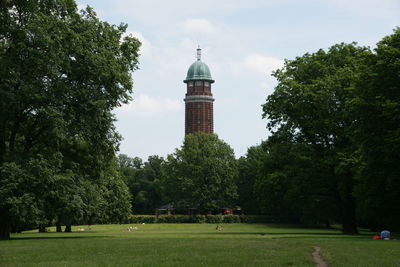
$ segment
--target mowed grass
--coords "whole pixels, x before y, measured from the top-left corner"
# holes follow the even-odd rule
[[[55,233],[55,228],[50,228],[50,233],[39,233],[32,231],[12,235],[13,241],[0,241],[0,266],[316,266],[311,254],[314,250],[312,246],[319,246],[321,250],[321,257],[331,266],[400,266],[400,242],[396,240],[384,241],[372,239],[373,233],[364,232],[360,235],[352,236],[342,235],[339,230],[313,229],[282,225],[238,224],[225,224],[222,231],[215,230],[216,225],[210,224],[154,224],[136,225],[139,230],[127,231],[128,226],[135,225],[96,225],[85,231],[78,231],[79,227],[88,229],[86,225],[73,227],[73,233]]]

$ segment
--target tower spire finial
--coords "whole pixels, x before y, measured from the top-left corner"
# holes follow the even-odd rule
[[[200,61],[201,59],[201,50],[200,45],[198,45],[197,52],[197,60]]]

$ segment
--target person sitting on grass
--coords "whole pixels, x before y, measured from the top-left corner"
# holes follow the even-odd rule
[[[383,240],[390,240],[390,231],[386,230],[383,230],[380,234],[380,238]]]

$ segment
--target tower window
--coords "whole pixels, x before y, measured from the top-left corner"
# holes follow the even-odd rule
[[[193,82],[189,82],[188,85],[189,87],[193,87]]]
[[[196,81],[195,84],[195,86],[202,86],[203,85],[202,81]]]
[[[205,81],[204,84],[205,87],[209,87],[210,85],[210,83]]]

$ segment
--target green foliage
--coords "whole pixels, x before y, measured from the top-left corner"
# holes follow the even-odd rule
[[[129,215],[129,223],[139,224],[156,223],[206,223],[210,224],[233,223],[286,223],[290,222],[290,219],[286,217],[258,215],[162,215],[158,216],[152,215]]]
[[[239,215],[223,215],[223,223],[239,223],[241,222],[240,217]],[[210,221],[209,223],[211,223]]]
[[[131,195],[127,186],[124,182],[117,168],[117,163],[113,161],[112,165],[104,175],[102,186],[104,191],[102,195],[103,195],[105,206],[105,217],[103,221],[110,223],[123,223],[127,221],[129,216],[131,213],[131,204],[130,206]]]
[[[53,219],[67,224],[96,217],[98,218],[111,215],[104,203],[111,203],[111,191],[125,196],[123,185],[115,178],[107,182],[103,180],[116,176],[109,174],[110,163],[114,157],[120,138],[113,124],[115,119],[111,110],[130,100],[129,95],[132,91],[132,83],[131,72],[137,69],[140,42],[132,37],[122,37],[126,29],[126,25],[115,26],[99,20],[91,8],[78,12],[75,1],[38,0],[40,1],[3,1],[0,6],[0,90],[0,167],[2,171],[0,191],[5,191],[4,197],[10,203],[1,206],[1,213],[6,215],[0,219],[0,239],[8,238],[11,224],[14,228],[37,223],[45,226]],[[24,212],[24,208],[22,202],[29,206],[30,212]],[[12,189],[7,185],[12,180]]]
[[[238,195],[239,195],[237,204],[248,214],[260,214],[261,210],[259,204],[257,200],[257,195],[258,195],[255,191],[255,184],[257,180],[264,176],[264,167],[265,161],[268,156],[263,146],[255,146],[249,148],[246,155],[238,159],[238,167],[239,173],[237,181]]]
[[[122,154],[118,156],[119,168],[129,189],[129,191],[134,197],[132,200],[132,209],[135,214],[150,214],[155,212],[155,209],[163,205],[164,193],[162,182],[163,176],[162,171],[164,163],[164,158],[157,156],[149,156],[148,161],[143,163],[140,158],[131,158],[126,155]]]
[[[292,161],[296,162],[292,169],[272,170],[267,179],[272,182],[286,179],[289,187],[282,189],[288,192],[277,193],[280,196],[292,193],[307,203],[307,207],[313,207],[317,202],[306,198],[306,191],[302,190],[302,183],[309,191],[314,190],[315,200],[321,199],[327,194],[330,199],[334,200],[344,231],[348,233],[355,233],[357,224],[354,193],[356,180],[357,147],[353,133],[355,118],[351,110],[351,104],[355,94],[354,90],[361,67],[366,59],[371,53],[368,48],[359,47],[354,44],[340,44],[332,46],[328,51],[321,50],[312,54],[306,54],[291,61],[287,60],[284,67],[273,74],[279,82],[273,94],[268,97],[267,102],[263,105],[264,117],[269,119],[268,128],[273,131],[275,137],[270,139],[270,145],[282,144],[295,153],[288,163]],[[292,184],[288,180],[296,182],[300,187]],[[321,172],[313,173],[313,168]],[[315,210],[324,206],[317,205]],[[322,205],[330,201],[322,201]],[[315,183],[320,186],[314,188]]]
[[[174,208],[184,207],[189,208],[196,208],[199,212],[204,213],[226,207],[232,206],[237,196],[237,189],[235,183],[237,176],[237,163],[232,149],[215,135],[198,132],[199,133],[186,135],[182,148],[176,150],[175,154],[169,155],[165,167],[165,171],[166,177],[164,182],[167,198],[174,203]]]
[[[358,143],[360,147],[360,155],[362,162],[359,172],[359,186],[357,192],[362,223],[374,229],[384,226],[393,229],[399,229],[398,222],[400,218],[400,208],[398,204],[400,200],[400,167],[399,163],[400,159],[399,153],[400,147],[400,79],[399,75],[400,69],[400,28],[396,28],[393,34],[384,38],[377,45],[374,55],[369,58],[357,85],[357,97],[353,102],[353,111],[357,116],[357,129],[356,134]]]
[[[191,218],[192,218],[192,222],[197,223],[204,223],[208,222],[206,220],[206,216],[204,215],[192,215]]]
[[[138,224],[155,223],[156,221],[156,216],[154,215],[130,215],[129,218],[129,222],[131,223]]]
[[[223,215],[206,215],[206,222],[214,224],[218,224],[223,223],[224,218]]]
[[[7,239],[9,238],[11,225],[12,223],[17,224],[26,224],[37,221],[41,213],[39,205],[38,205],[36,196],[28,189],[30,184],[29,177],[25,170],[15,163],[5,163],[0,168],[0,223],[6,226],[0,229],[2,236]],[[17,218],[13,223],[11,218]]]
[[[291,218],[286,217],[282,216],[261,215],[241,215],[239,216],[241,224],[242,223],[256,223],[254,224],[261,223],[292,223],[292,222]]]
[[[358,224],[376,229],[387,227],[397,229],[399,207],[396,203],[400,202],[399,157],[397,152],[400,147],[399,135],[400,115],[399,73],[400,67],[400,31],[398,27],[394,33],[379,42],[374,53],[367,48],[357,46],[353,43],[334,45],[326,51],[321,49],[315,53],[308,53],[293,60],[286,60],[283,68],[274,72],[273,76],[277,78],[278,84],[263,106],[263,116],[268,119],[268,128],[274,133],[260,147],[250,149],[247,157],[240,160],[241,174],[239,182],[245,186],[241,192],[243,205],[252,205],[255,198],[262,213],[270,215],[288,217],[290,221],[311,224],[325,223],[329,227],[331,222],[341,221],[344,233],[356,233]]]
[[[203,215],[161,215],[163,216],[158,216],[155,221],[157,223],[205,223],[206,221],[206,217]]]

